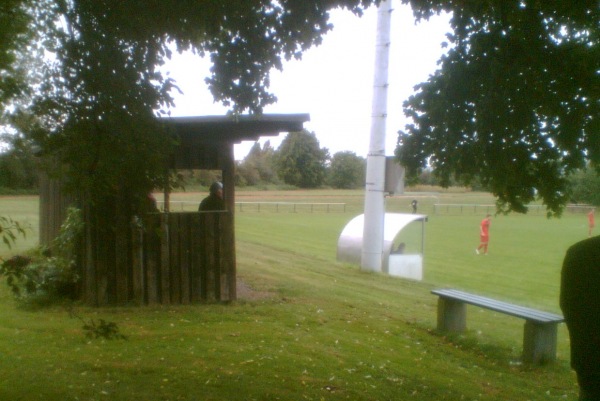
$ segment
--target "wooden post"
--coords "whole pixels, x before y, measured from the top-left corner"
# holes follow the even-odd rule
[[[97,283],[94,253],[96,249],[92,245],[96,239],[89,223],[90,215],[90,208],[86,205],[83,210],[84,220],[86,223],[84,227],[85,234],[84,235],[84,239],[82,245],[84,249],[84,258],[83,277],[84,283],[83,287],[84,297],[84,302],[89,305],[96,306],[98,302],[97,291]]]
[[[77,198],[73,195],[65,193],[63,190],[61,181],[49,178],[44,172],[40,172],[39,177],[39,241],[40,245],[50,245],[59,232],[61,226],[67,214],[67,210],[69,206],[78,206]]]
[[[214,228],[215,226],[215,218],[216,213],[205,213],[204,218],[205,224],[203,225],[204,253],[203,264],[203,268],[205,272],[205,300],[216,300],[215,267],[216,262],[215,255],[216,245]]]
[[[195,214],[185,213],[180,214],[179,233],[179,259],[180,283],[180,298],[182,304],[189,304],[191,301],[191,295],[190,291],[191,287],[191,264],[190,262],[192,245],[191,238],[191,225],[193,221],[192,216]]]
[[[165,179],[164,184],[165,182],[165,188],[163,194],[163,210],[166,214],[170,212],[170,190],[168,176],[169,178],[169,169],[167,169],[165,173]]]
[[[132,259],[132,282],[133,292],[132,290],[133,301],[138,305],[144,304],[144,289],[145,285],[144,274],[144,244],[143,227],[136,227],[138,226],[132,228],[131,232],[132,238],[131,237]]]
[[[225,301],[233,301],[237,299],[236,289],[237,285],[236,257],[235,238],[234,232],[235,222],[235,190],[234,186],[235,174],[235,166],[234,149],[232,143],[227,143],[220,149],[224,157],[222,161],[224,188],[226,189],[227,216],[220,216],[221,223],[220,225],[222,244],[221,242],[220,257],[221,273],[225,279],[221,287],[220,300]]]
[[[115,234],[114,258],[115,268],[114,289],[116,297],[114,301],[118,304],[124,304],[130,299],[129,294],[129,273],[131,262],[129,256],[132,249],[131,245],[129,241],[130,237],[130,227],[125,220],[123,222],[123,216],[119,214]],[[117,213],[120,214],[120,209],[117,205]]]
[[[163,304],[170,304],[170,273],[169,248],[170,244],[169,231],[169,213],[161,213],[160,232],[160,286],[159,284],[160,292],[160,302]]]
[[[181,304],[181,270],[180,257],[181,253],[180,240],[180,232],[181,228],[179,218],[180,214],[175,213],[171,214],[168,214],[169,220],[169,265],[170,277],[169,281],[170,295],[170,303],[175,304]]]
[[[204,244],[202,237],[202,233],[203,231],[201,225],[203,221],[199,212],[192,215],[190,233],[190,249],[191,253],[190,260],[191,287],[190,290],[191,302],[198,302],[202,300],[204,282],[202,274],[202,267],[203,251],[202,244]]]
[[[154,214],[149,216],[148,216],[144,234],[144,257],[145,277],[146,283],[145,290],[148,304],[160,303],[159,291],[160,249],[160,232],[161,218],[162,214]]]

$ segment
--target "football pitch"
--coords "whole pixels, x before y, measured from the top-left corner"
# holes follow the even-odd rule
[[[77,308],[81,315],[115,321],[130,340],[123,342],[82,341],[80,323],[58,308],[36,313],[16,308],[4,283],[0,281],[0,383],[27,382],[21,387],[0,386],[0,399],[112,399],[116,400],[325,399],[418,399],[426,401],[471,399],[486,400],[576,399],[577,385],[569,364],[569,341],[564,323],[559,326],[556,364],[534,368],[519,364],[523,335],[523,320],[469,306],[466,334],[449,338],[436,332],[436,297],[430,294],[432,288],[451,287],[560,314],[558,302],[562,258],[570,245],[587,237],[586,213],[568,211],[560,218],[546,218],[544,212],[492,216],[488,256],[474,253],[479,241],[479,223],[494,200],[489,194],[412,193],[385,199],[387,212],[410,213],[411,199],[419,199],[419,213],[427,215],[424,239],[424,278],[419,282],[360,271],[359,267],[336,261],[337,240],[345,225],[363,210],[363,191],[238,191],[236,202],[247,202],[244,210],[235,209],[238,284],[242,282],[249,292],[238,292],[239,301],[231,305],[162,306],[113,308]],[[26,239],[19,238],[11,250],[1,248],[2,257],[23,251],[37,244],[38,197],[4,197],[0,199],[0,214],[31,226]],[[173,210],[195,210],[205,193],[172,193]],[[399,240],[407,241],[407,253],[420,250],[421,223],[402,231]],[[260,210],[249,206],[262,202]],[[458,206],[440,208],[441,203]]]
[[[396,213],[410,213],[410,200],[419,199],[419,213],[429,216],[425,225],[423,282],[431,285],[456,287],[556,311],[561,262],[567,248],[572,244],[587,237],[587,222],[585,213],[568,211],[559,218],[547,218],[544,212],[536,209],[527,214],[495,215],[492,196],[483,193],[445,194],[412,193],[386,198],[386,211]],[[338,238],[345,225],[355,216],[362,213],[363,201],[362,191],[317,190],[313,191],[276,191],[238,192],[236,201],[244,204],[243,208],[236,207],[236,236],[238,243],[238,253],[243,253],[243,242],[255,242],[283,251],[311,253],[327,262],[335,263]],[[1,214],[25,224],[30,228],[25,239],[19,238],[10,250],[3,246],[0,254],[18,253],[36,245],[38,236],[38,198],[34,196],[0,197]],[[479,223],[489,210],[492,214],[489,255],[476,255],[475,250],[479,242]],[[421,223],[413,223],[399,233],[399,240],[407,242],[408,252],[419,252],[421,248]],[[178,193],[171,196],[174,213],[183,205],[189,210],[195,210],[204,193]],[[454,204],[462,207],[436,207],[435,204]],[[264,202],[260,209],[250,205]],[[345,206],[331,206],[326,210],[325,204]]]

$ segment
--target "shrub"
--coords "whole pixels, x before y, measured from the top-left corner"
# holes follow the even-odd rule
[[[0,266],[0,274],[6,277],[7,283],[16,297],[22,300],[41,301],[45,303],[75,298],[79,276],[76,271],[75,245],[79,240],[83,227],[83,223],[80,211],[75,208],[70,208],[64,223],[61,227],[59,234],[53,242],[51,248],[42,247],[35,250],[29,255],[25,256],[17,255],[3,262]]]

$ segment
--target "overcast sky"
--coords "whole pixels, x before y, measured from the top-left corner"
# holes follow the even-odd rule
[[[348,150],[365,157],[369,147],[377,9],[372,6],[361,18],[345,10],[335,10],[330,14],[334,29],[325,36],[322,44],[304,53],[302,60],[284,63],[283,72],[273,71],[270,90],[278,97],[278,102],[266,108],[264,113],[310,113],[311,121],[305,124],[305,128],[315,133],[322,147],[328,148],[331,154]],[[447,14],[416,25],[409,7],[394,2],[392,17],[387,131],[386,136],[386,153],[391,156],[396,145],[397,133],[408,122],[401,111],[402,102],[412,94],[414,85],[426,80],[437,68],[436,64],[444,50],[441,46],[449,29]],[[191,54],[174,56],[166,68],[185,94],[175,96],[176,107],[171,114],[175,116],[210,115],[223,115],[228,109],[214,103],[203,79],[209,74],[209,62]],[[236,159],[243,159],[253,144],[249,142],[236,145],[235,152]],[[274,147],[278,147],[285,134],[270,139]]]

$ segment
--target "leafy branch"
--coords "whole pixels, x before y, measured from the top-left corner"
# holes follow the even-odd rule
[[[97,339],[116,340],[118,339],[127,340],[127,337],[120,332],[118,325],[114,322],[107,321],[103,319],[96,320],[92,319],[87,320],[78,315],[71,307],[68,310],[71,317],[79,319],[83,324],[82,328],[87,339]]]
[[[10,217],[0,216],[0,236],[4,244],[10,249],[16,241],[17,235],[21,235],[24,239],[26,236],[26,230],[30,229],[29,225],[25,225],[11,219]]]

